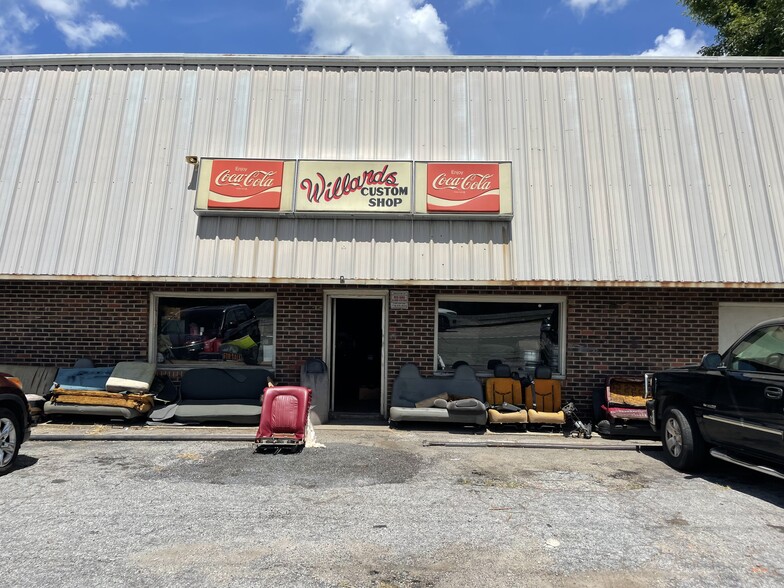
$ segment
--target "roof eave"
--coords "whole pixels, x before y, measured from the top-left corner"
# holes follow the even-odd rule
[[[706,57],[700,56],[678,57],[636,56],[420,56],[361,56],[284,55],[198,54],[117,53],[113,54],[64,54],[10,55],[0,56],[0,67],[107,65],[214,65],[302,67],[540,67],[647,67],[731,68],[735,67],[776,68],[784,67],[784,57]]]

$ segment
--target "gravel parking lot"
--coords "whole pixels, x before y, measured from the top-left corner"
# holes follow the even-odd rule
[[[32,441],[23,446],[19,469],[0,480],[4,556],[0,560],[4,585],[15,586],[413,586],[781,586],[784,582],[784,485],[778,480],[717,463],[699,477],[671,471],[656,450],[541,448],[549,436],[464,435],[454,431],[331,428],[317,431],[324,448],[309,448],[299,454],[256,455],[250,442],[221,441]],[[526,442],[526,447],[486,447],[481,443],[508,439]],[[424,441],[478,443],[469,447],[429,446]],[[602,440],[581,440],[585,447],[597,448]]]

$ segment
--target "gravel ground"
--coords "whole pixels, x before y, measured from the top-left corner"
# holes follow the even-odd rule
[[[19,469],[0,479],[0,505],[4,543],[0,566],[3,586],[273,586],[376,587],[519,586],[781,586],[784,582],[784,484],[777,480],[717,462],[698,477],[674,472],[661,461],[661,452],[575,449],[425,446],[423,440],[485,441],[489,438],[419,430],[358,430],[334,428],[317,432],[323,448],[309,448],[298,454],[256,454],[249,442],[211,441],[32,441],[22,447]],[[517,440],[548,439],[519,435]]]

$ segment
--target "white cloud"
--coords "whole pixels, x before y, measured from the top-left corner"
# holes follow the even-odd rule
[[[63,36],[65,42],[70,48],[89,49],[108,39],[121,37],[125,34],[119,25],[106,19],[100,14],[92,10],[88,10],[88,5],[95,4],[94,0],[0,0],[0,52],[9,54],[29,52],[35,49],[35,45],[24,40],[39,24],[34,14],[38,14],[54,24]],[[144,0],[107,0],[117,8],[133,8]]]
[[[641,55],[648,56],[693,56],[698,54],[699,49],[706,45],[705,35],[701,30],[697,29],[691,36],[687,38],[685,33],[682,29],[674,28],[670,28],[667,34],[657,36],[655,40],[655,48],[644,51]]]
[[[116,7],[120,9],[129,8],[134,8],[142,4],[143,4],[143,0],[109,0],[109,3]]]
[[[571,7],[575,11],[584,14],[589,10],[593,8],[597,8],[603,12],[612,12],[624,7],[627,4],[628,0],[564,0],[567,5]]]
[[[110,38],[122,37],[124,34],[122,29],[115,23],[103,20],[99,15],[90,15],[86,21],[80,22],[76,22],[68,20],[60,20],[56,21],[56,26],[63,34],[67,45],[71,47],[83,49],[90,49],[104,40]]]
[[[462,7],[463,10],[469,10],[477,7],[485,3],[491,5],[495,5],[495,0],[463,0]]]
[[[71,19],[77,16],[81,9],[80,0],[32,0],[33,4],[38,6],[42,10],[49,16],[55,19]]]
[[[297,20],[297,30],[311,35],[311,52],[319,54],[372,55],[438,55],[451,54],[446,37],[447,25],[441,21],[435,8],[422,0],[299,0],[300,8]]]
[[[15,54],[23,53],[28,51],[32,48],[23,41],[23,36],[31,32],[37,26],[37,22],[25,12],[22,9],[19,5],[12,1],[8,1],[0,0],[0,40],[0,53]]]

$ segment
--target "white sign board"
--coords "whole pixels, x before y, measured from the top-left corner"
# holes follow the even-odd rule
[[[390,308],[393,310],[408,310],[409,306],[408,302],[409,300],[409,292],[402,290],[391,290],[390,293]]]

